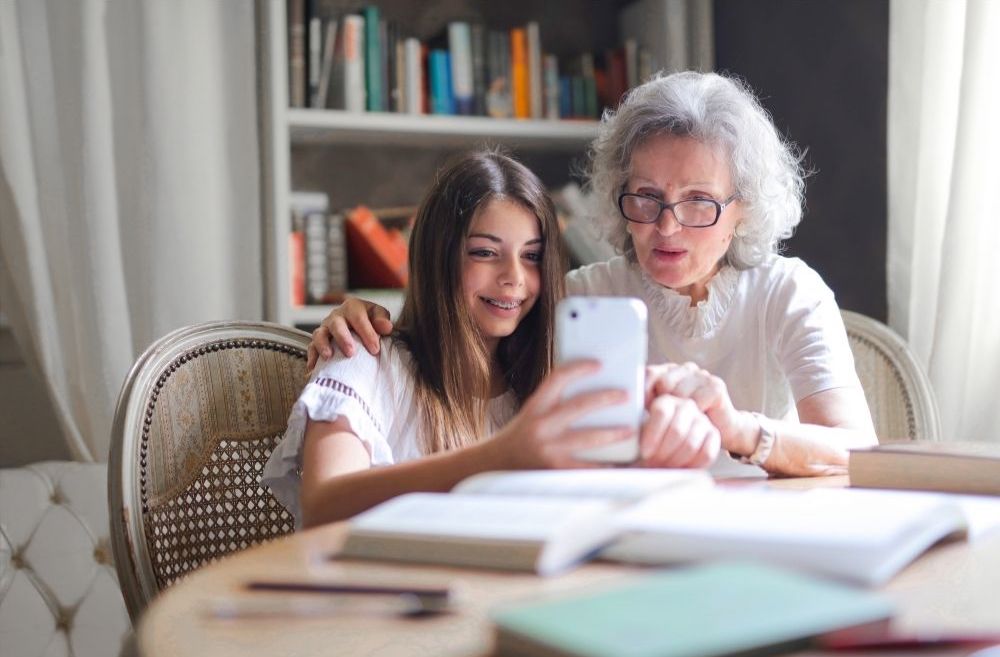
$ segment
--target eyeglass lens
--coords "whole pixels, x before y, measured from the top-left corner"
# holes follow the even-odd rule
[[[676,203],[672,208],[675,217],[680,224],[688,226],[704,226],[713,224],[717,218],[719,207],[714,201],[706,200],[688,200]],[[624,195],[622,199],[622,209],[626,217],[634,221],[646,223],[652,223],[656,222],[665,208],[661,203],[654,199],[637,195]]]

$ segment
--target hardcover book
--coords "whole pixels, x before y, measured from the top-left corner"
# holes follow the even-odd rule
[[[365,112],[366,102],[365,59],[365,29],[364,18],[359,15],[349,14],[340,19],[339,34],[335,45],[334,58],[328,92],[327,107],[356,112]]]
[[[564,596],[558,599],[513,606],[494,614],[496,654],[524,657],[699,657],[779,653],[809,647],[813,638],[832,631],[853,628],[875,629],[886,625],[893,612],[892,604],[880,596],[834,583],[767,567],[743,563],[724,563],[647,575],[630,583]]]
[[[851,450],[848,469],[851,485],[859,487],[925,490],[977,494],[1000,495],[1000,445],[987,443],[955,442],[924,442],[918,441],[881,445],[865,450]]]
[[[352,288],[372,287],[377,288],[398,288],[406,286],[408,279],[408,245],[399,230],[388,229],[377,219],[370,209],[364,206],[358,206],[348,212],[345,225],[349,257],[348,261],[350,284]]]

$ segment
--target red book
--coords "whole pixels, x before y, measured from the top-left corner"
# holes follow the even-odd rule
[[[304,306],[306,302],[305,261],[305,237],[303,231],[292,231],[289,236],[289,243],[288,247],[289,255],[290,295],[291,306]]]
[[[408,281],[408,249],[406,241],[398,230],[386,228],[366,206],[358,206],[348,212],[345,225],[349,255],[348,260],[350,284],[352,288],[394,288],[405,287]]]
[[[606,106],[612,108],[617,108],[623,95],[628,91],[627,71],[625,53],[622,48],[607,50],[606,65],[608,82],[607,87],[607,96],[603,101]]]

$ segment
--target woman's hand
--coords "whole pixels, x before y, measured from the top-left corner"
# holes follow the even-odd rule
[[[562,395],[566,385],[576,378],[592,374],[600,368],[598,361],[582,360],[555,367],[524,404],[519,413],[483,446],[490,449],[492,462],[500,469],[582,468],[601,465],[577,459],[574,454],[584,450],[623,440],[634,434],[634,429],[627,427],[599,428],[571,428],[572,424],[586,413],[625,402],[627,398],[626,391],[614,389],[586,392],[563,401]]]
[[[661,395],[670,395],[688,400],[711,421],[720,434],[722,448],[736,454],[749,455],[754,451],[759,433],[759,427],[752,415],[738,411],[732,404],[725,381],[691,362],[680,365],[666,364],[647,367],[646,396],[648,404]]]
[[[706,468],[716,460],[721,444],[720,433],[707,416],[689,399],[682,399],[666,393],[653,397],[647,396],[647,407],[648,415],[640,435],[640,464],[651,467]]]
[[[366,350],[374,356],[380,351],[380,336],[390,335],[393,327],[388,310],[381,306],[349,295],[341,305],[333,309],[312,334],[312,340],[308,349],[307,372],[314,368],[319,357],[327,359],[332,358],[334,345],[345,355],[349,357],[354,355],[355,344],[351,334],[352,330],[361,340]]]

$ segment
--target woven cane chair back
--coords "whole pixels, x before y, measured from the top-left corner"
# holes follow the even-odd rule
[[[845,309],[842,313],[854,357],[856,369],[862,384],[880,443],[920,440],[936,441],[940,439],[940,426],[936,400],[928,378],[905,341],[885,324],[869,317]]]
[[[119,580],[130,615],[135,622],[150,599],[188,572],[229,553],[293,531],[293,519],[259,482],[263,466],[285,431],[288,414],[303,385],[309,334],[273,324],[245,322],[216,322],[179,329],[156,341],[136,362],[126,378],[116,410],[109,463],[109,500],[113,551]]]

